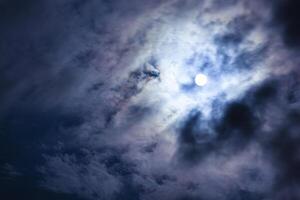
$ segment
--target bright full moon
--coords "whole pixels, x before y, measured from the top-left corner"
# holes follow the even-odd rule
[[[198,86],[202,86],[206,85],[208,81],[207,76],[206,76],[203,74],[197,74],[195,78],[195,82]]]

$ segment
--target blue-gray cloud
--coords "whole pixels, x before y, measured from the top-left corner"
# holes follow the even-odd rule
[[[268,1],[222,0],[209,1],[199,0],[183,1],[177,0],[131,1],[97,1],[93,0],[35,1],[20,2],[13,0],[0,3],[0,24],[2,28],[0,35],[3,42],[0,46],[0,143],[1,147],[0,162],[0,193],[7,199],[34,198],[45,199],[205,199],[256,199],[290,199],[299,197],[299,159],[297,155],[299,139],[299,77],[297,45],[297,15],[287,16],[288,10],[295,14],[293,7],[298,4],[293,1],[277,1],[273,4]],[[208,78],[208,85],[200,88],[193,83],[196,73],[205,73]]]

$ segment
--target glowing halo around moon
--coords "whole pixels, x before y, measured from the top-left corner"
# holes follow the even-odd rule
[[[197,85],[201,87],[206,85],[208,81],[208,79],[206,75],[200,73],[196,75],[194,80],[196,85]]]

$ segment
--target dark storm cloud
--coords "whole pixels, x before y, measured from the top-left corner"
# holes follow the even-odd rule
[[[233,134],[237,134],[236,138],[239,135],[248,139],[257,127],[258,127],[257,120],[252,111],[251,107],[245,104],[239,102],[235,102],[230,104],[225,108],[225,110],[224,115],[219,127],[220,137],[221,140],[228,139],[229,136]]]
[[[53,153],[53,150],[45,150],[44,144],[51,146],[52,145],[56,145],[58,140],[64,140],[65,136],[62,134],[52,134],[63,130],[71,129],[81,124],[82,122],[81,116],[60,113],[59,111],[48,112],[43,114],[38,111],[30,110],[20,110],[21,108],[16,111],[11,111],[12,113],[4,119],[1,119],[1,127],[2,131],[1,136],[1,147],[0,162],[3,167],[1,170],[0,187],[1,198],[10,199],[18,199],[26,197],[32,199],[37,197],[44,199],[58,198],[65,199],[80,199],[72,195],[67,195],[43,189],[39,187],[38,178],[40,176],[36,171],[35,167],[43,162],[40,152],[44,152]]]
[[[256,130],[259,129],[259,121],[253,112],[251,107],[244,102],[233,102],[226,105],[221,117],[218,119],[208,121],[201,120],[201,113],[197,112],[192,112],[191,114],[184,123],[179,133],[179,148],[178,152],[180,157],[189,162],[197,162],[205,157],[209,156],[210,153],[214,152],[220,153],[224,147],[226,149],[227,153],[236,151],[245,148],[248,143],[254,138]]]
[[[263,82],[256,87],[250,89],[240,101],[231,103],[227,105],[221,118],[214,122],[216,129],[216,137],[204,144],[197,142],[197,137],[202,137],[198,127],[201,126],[200,114],[190,115],[180,131],[178,156],[189,163],[196,164],[198,160],[208,156],[212,152],[229,157],[245,148],[255,139],[263,146],[265,154],[272,158],[273,162],[276,163],[274,167],[278,177],[275,181],[273,190],[267,194],[257,196],[254,192],[249,192],[249,199],[263,199],[268,196],[274,199],[297,199],[299,196],[300,178],[299,173],[300,162],[298,154],[300,149],[298,144],[299,140],[300,121],[299,98],[290,101],[290,87],[293,87],[293,93],[298,93],[300,89],[298,83],[296,87],[297,79],[298,75],[294,73],[284,76],[275,77],[269,80]],[[235,194],[233,198],[238,198]]]
[[[131,20],[137,15],[157,6],[157,2],[153,1],[146,3],[135,2],[81,1],[26,2],[12,1],[1,1],[0,6],[1,11],[0,20],[2,30],[0,34],[2,41],[0,48],[1,79],[0,83],[1,103],[1,166],[10,166],[20,170],[24,174],[20,177],[15,177],[8,183],[1,178],[1,186],[8,198],[20,198],[12,194],[17,190],[29,198],[36,195],[46,199],[50,198],[75,199],[73,193],[79,194],[81,190],[81,184],[63,179],[56,180],[57,185],[47,184],[48,189],[52,186],[59,189],[52,188],[52,192],[39,187],[41,180],[35,168],[43,162],[41,151],[55,157],[46,159],[45,163],[49,166],[53,163],[62,167],[53,169],[58,176],[72,172],[76,173],[80,176],[88,176],[95,165],[86,163],[85,160],[91,160],[92,156],[81,156],[79,161],[75,163],[69,157],[77,152],[76,148],[71,148],[75,143],[74,131],[83,126],[89,126],[88,121],[91,111],[86,106],[83,110],[81,105],[92,101],[95,96],[108,91],[119,96],[115,104],[111,102],[106,102],[106,106],[111,112],[104,114],[106,118],[112,118],[126,103],[130,98],[139,93],[147,82],[159,77],[159,71],[150,67],[146,68],[141,64],[140,69],[129,70],[128,79],[118,84],[116,80],[116,87],[110,85],[112,81],[107,73],[116,74],[117,70],[130,61],[132,53],[141,43],[134,40],[135,36],[126,35],[124,29],[134,25]],[[114,158],[102,157],[100,161],[104,166],[102,170],[95,172],[110,177],[115,180],[114,176],[124,176],[130,172],[130,165],[121,161],[117,153]],[[142,117],[148,110],[147,106],[131,106],[128,112],[132,120]],[[88,198],[96,198],[98,188],[84,192]],[[66,156],[60,156],[64,145],[68,146]],[[86,189],[94,184],[94,180],[87,179]],[[64,184],[76,185],[75,189],[63,188]],[[139,31],[139,41],[145,40],[143,31]],[[20,185],[25,184],[22,178],[30,184],[22,189]],[[112,188],[116,187],[119,183],[116,177],[116,182],[112,182]],[[61,192],[72,194],[68,195],[60,195]],[[82,100],[81,94],[87,94]],[[98,96],[101,102],[105,98]],[[130,198],[130,192],[124,192]],[[85,167],[88,172],[81,172]],[[116,70],[111,73],[107,70]],[[45,178],[50,174],[45,173]],[[105,110],[104,104],[101,109]],[[69,171],[64,171],[66,167]],[[7,175],[9,171],[4,171]],[[66,139],[67,134],[70,138]],[[95,132],[100,130],[91,130]]]
[[[73,75],[68,71],[62,72],[64,79],[57,77],[53,80],[55,72],[59,67],[53,67],[53,61],[58,59],[54,52],[60,47],[66,32],[61,23],[56,23],[56,18],[55,13],[46,9],[47,4],[43,2],[38,2],[34,1],[26,3],[20,3],[17,1],[5,1],[1,6],[9,19],[1,23],[2,27],[1,36],[3,42],[0,48],[1,54],[1,91],[3,98],[1,99],[2,103],[1,109],[7,108],[14,103],[23,103],[15,100],[22,99],[22,96],[33,96],[36,100],[38,95],[43,100],[44,93],[36,95],[37,92],[47,93],[46,98],[50,94],[59,94],[61,88],[68,89],[72,81]]]
[[[179,135],[179,142],[180,144],[178,152],[183,159],[189,161],[193,161],[191,162],[197,161],[203,157],[204,156],[205,156],[215,148],[216,148],[216,144],[214,144],[213,140],[214,140],[213,136],[210,135],[213,133],[209,133],[209,130],[201,130],[201,117],[201,113],[196,111],[192,111],[181,129]]]
[[[55,1],[51,2],[37,2],[33,1],[25,3],[20,3],[17,1],[5,1],[1,3],[2,25],[1,37],[3,41],[0,47],[1,57],[1,95],[2,109],[6,109],[14,103],[17,104],[25,102],[16,99],[21,99],[25,95],[25,100],[29,103],[34,100],[38,105],[42,104],[47,107],[55,106],[59,106],[66,103],[68,98],[74,94],[74,89],[78,90],[78,83],[87,77],[89,72],[95,70],[99,70],[103,77],[105,70],[111,70],[116,69],[122,65],[124,58],[129,62],[131,58],[131,54],[137,44],[129,41],[130,36],[124,35],[125,44],[121,45],[122,42],[121,33],[124,29],[121,18],[130,26],[130,20],[137,14],[142,11],[139,6],[145,11],[156,5],[155,3],[148,3],[142,6],[138,3],[130,3],[123,7],[124,2],[89,1],[84,3],[64,2]],[[91,81],[97,77],[90,77],[86,84],[88,88]],[[110,21],[110,17],[116,18],[120,21]],[[126,9],[131,10],[137,10],[129,14]],[[93,27],[98,26],[99,34]],[[72,12],[74,9],[80,10],[80,12]],[[74,8],[72,3],[77,4]],[[117,10],[112,12],[112,8]]]
[[[298,83],[296,87],[295,85],[298,81],[299,75],[294,73],[280,79],[274,80],[271,82],[267,82],[265,86],[258,90],[258,91],[255,95],[258,100],[257,102],[261,110],[262,104],[265,110],[267,106],[274,104],[279,107],[278,112],[274,113],[276,115],[281,117],[282,119],[279,123],[273,122],[273,137],[269,139],[268,143],[266,145],[268,153],[273,156],[274,162],[276,162],[277,170],[280,172],[278,176],[277,182],[275,185],[274,199],[297,199],[299,195],[300,177],[298,172],[300,160],[297,152],[299,152],[299,136],[298,134],[300,130],[299,124],[300,120],[299,103],[299,97],[292,102],[290,100],[290,88],[292,87],[294,92],[298,93],[300,89]],[[263,112],[273,112],[269,110]]]
[[[299,34],[300,34],[300,28],[299,20],[300,16],[299,12],[300,2],[296,0],[277,0],[279,1],[275,1],[274,16],[275,22],[281,29],[283,39],[286,44],[291,47],[298,47],[300,44]]]

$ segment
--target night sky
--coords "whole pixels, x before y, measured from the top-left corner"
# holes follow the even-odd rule
[[[300,200],[300,0],[25,0],[0,0],[0,200]]]

